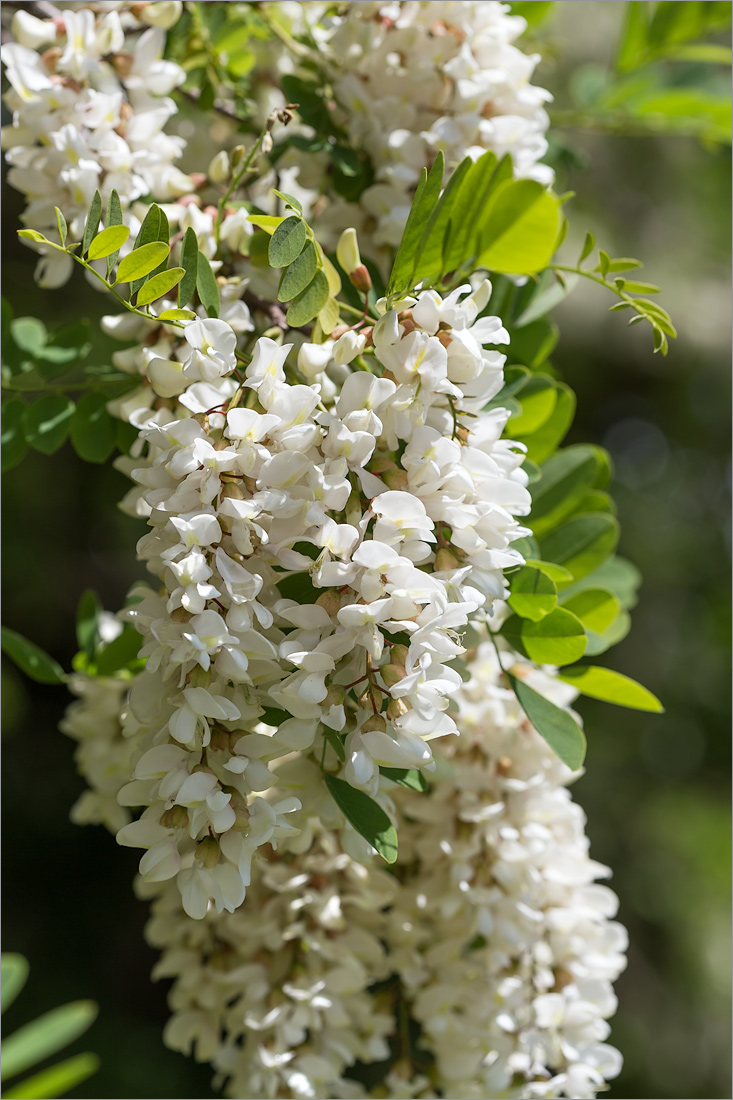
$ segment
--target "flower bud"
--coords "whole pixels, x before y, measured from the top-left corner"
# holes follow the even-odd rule
[[[403,644],[392,645],[390,652],[390,657],[391,663],[404,667],[406,666],[409,654],[409,648]]]
[[[376,474],[381,474],[389,470],[395,470],[398,468],[396,463],[390,457],[383,455],[375,455],[368,465],[368,470]]]
[[[437,551],[435,561],[435,568],[436,572],[451,571],[461,568],[461,563],[452,552],[446,548],[442,548]]]
[[[336,616],[341,607],[341,598],[336,591],[330,589],[317,598],[316,605],[325,609],[328,615],[332,618]]]
[[[386,721],[381,715],[377,714],[378,715],[373,715],[366,721],[362,727],[362,732],[371,732],[373,731],[386,732]]]
[[[342,233],[338,241],[336,254],[338,262],[344,272],[349,276],[361,266],[362,266],[356,231],[354,228],[347,228]]]
[[[343,704],[345,697],[345,692],[344,688],[337,685],[331,685],[328,689],[326,697],[319,705],[325,710],[331,707],[339,706]]]
[[[141,21],[151,26],[157,27],[163,30],[168,30],[175,24],[182,14],[182,0],[155,0],[157,2],[133,4],[131,9],[134,15]]]
[[[215,183],[224,183],[229,179],[231,172],[229,157],[225,150],[220,150],[213,158],[210,163],[208,169],[208,176],[211,181]]]
[[[189,819],[187,811],[185,807],[178,805],[174,805],[163,813],[160,819],[160,824],[165,828],[178,828],[188,826]]]
[[[364,264],[360,264],[354,271],[349,274],[350,283],[361,293],[368,294],[372,287],[372,281],[369,272]]]
[[[196,853],[196,858],[200,860],[208,870],[214,867],[218,864],[220,857],[220,847],[218,841],[212,837],[206,837],[197,844]]]
[[[391,721],[395,721],[407,713],[410,708],[407,704],[405,700],[401,698],[391,699],[386,712],[388,717]]]
[[[245,494],[239,484],[235,482],[227,481],[222,483],[222,488],[221,493],[222,497],[240,500],[246,499]]]
[[[171,614],[171,620],[178,623],[188,623],[192,617],[190,612],[182,607],[177,607]]]
[[[235,146],[231,153],[231,160],[232,168],[236,170],[244,159],[246,154],[246,149],[245,145],[242,144]]]
[[[229,747],[229,733],[222,729],[216,729],[211,732],[210,742],[210,746],[213,750],[222,751],[228,751]]]
[[[381,691],[376,686],[372,685],[359,697],[359,704],[363,709],[372,710],[377,714],[381,709],[384,697]]]
[[[272,150],[273,146],[273,139],[271,133],[267,132],[264,136],[262,140],[261,147],[261,152],[265,155],[269,154]]]
[[[336,342],[333,348],[333,355],[334,363],[338,366],[346,365],[352,362],[364,349],[366,342],[364,337],[351,330],[344,333]]]
[[[408,476],[407,472],[398,468],[385,471],[382,475],[382,479],[389,489],[398,491],[406,489],[408,485]]]
[[[380,672],[385,685],[389,688],[400,681],[405,678],[406,674],[405,668],[397,664],[390,663],[380,668]]]

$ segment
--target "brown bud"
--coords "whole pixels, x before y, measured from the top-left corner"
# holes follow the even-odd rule
[[[211,732],[210,746],[213,750],[220,751],[228,751],[229,747],[229,733],[222,729],[216,729]]]
[[[364,724],[362,728],[363,732],[369,732],[373,731],[386,732],[386,724],[385,720],[381,715],[377,714],[378,715],[372,715]]]
[[[171,620],[178,623],[188,623],[192,617],[190,613],[182,607],[177,607],[171,614]]]
[[[332,619],[335,617],[340,609],[341,605],[341,598],[336,591],[329,589],[317,598],[316,605],[322,607]]]
[[[359,705],[365,709],[371,709],[377,714],[381,709],[384,696],[376,686],[372,685],[359,697]]]
[[[330,338],[334,340],[338,339],[348,331],[350,327],[344,324],[340,324],[335,327],[330,334]]]
[[[438,338],[442,345],[446,348],[451,344],[453,339],[451,334],[441,329],[437,334]]]
[[[394,470],[398,469],[397,465],[392,459],[387,456],[379,455],[375,455],[371,460],[368,467],[370,471],[376,474],[380,474],[388,470]]]
[[[350,273],[349,278],[353,286],[361,293],[366,294],[372,289],[372,281],[368,271],[364,264],[360,264],[357,268]]]
[[[386,470],[382,475],[382,479],[389,489],[394,490],[404,490],[408,484],[408,475],[404,470],[400,469]]]
[[[445,548],[442,548],[437,551],[435,561],[435,570],[439,572],[456,570],[462,566],[459,561],[451,551]]]
[[[206,837],[197,845],[196,852],[196,858],[200,860],[206,868],[210,869],[214,867],[218,864],[220,856],[220,847],[218,841],[212,837]]]
[[[391,699],[386,712],[388,717],[391,721],[395,721],[407,713],[409,709],[410,709],[405,700],[401,698]]]
[[[112,56],[111,61],[114,68],[118,75],[124,79],[129,75],[132,69],[134,61],[134,57],[130,52],[122,51]]]
[[[365,337],[366,341],[365,347],[373,346],[373,326],[369,326],[360,330],[360,334]]]
[[[57,47],[52,47],[43,52],[42,56],[42,60],[47,71],[55,74],[58,62],[63,54],[63,50]]]
[[[178,805],[174,805],[164,812],[160,819],[160,824],[165,828],[180,828],[188,825],[188,813],[185,807]]]
[[[245,499],[245,494],[238,483],[227,480],[226,482],[222,482],[221,496],[225,497],[241,500]]]
[[[405,668],[397,664],[391,663],[381,667],[379,671],[386,686],[389,688],[404,679],[406,675]]]
[[[401,323],[403,329],[402,336],[406,336],[415,330],[418,327],[411,317]]]
[[[190,179],[191,179],[195,189],[198,190],[208,185],[208,177],[206,173],[202,172],[192,172],[188,174]]]
[[[343,704],[345,697],[345,689],[337,685],[331,685],[328,690],[326,697],[319,705],[323,708],[328,708],[334,706],[339,706]]]

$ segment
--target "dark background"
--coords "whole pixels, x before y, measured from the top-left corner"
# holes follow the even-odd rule
[[[730,151],[704,148],[688,138],[632,137],[557,130],[553,150],[560,190],[576,190],[571,212],[576,256],[587,227],[612,254],[644,258],[643,278],[659,284],[680,333],[667,358],[652,355],[651,334],[644,325],[628,330],[600,288],[580,287],[557,313],[562,335],[552,361],[578,395],[578,413],[568,441],[597,441],[611,450],[616,466],[615,494],[622,526],[621,552],[641,568],[645,579],[631,634],[603,660],[647,684],[665,703],[665,716],[644,715],[584,700],[581,707],[589,740],[588,771],[574,791],[588,815],[593,857],[610,865],[631,941],[628,969],[616,985],[620,1003],[610,1040],[623,1051],[626,1067],[607,1095],[630,1098],[730,1097],[730,686],[729,681]],[[6,1031],[63,1001],[90,996],[100,1003],[100,1019],[74,1049],[94,1049],[102,1058],[102,1070],[73,1095],[113,1097],[211,1097],[211,1071],[164,1049],[160,1036],[167,1015],[164,985],[149,982],[155,955],[141,939],[147,909],[129,889],[140,853],[118,847],[104,829],[73,827],[67,814],[82,785],[71,763],[74,745],[56,729],[67,700],[64,691],[30,683],[3,661],[4,950],[23,952],[31,962],[30,983],[6,1017]],[[115,508],[128,484],[114,469],[83,464],[67,446],[51,459],[32,453],[3,479],[4,623],[35,640],[67,666],[75,650],[73,623],[79,594],[95,587],[110,610],[121,606],[128,586],[141,574],[133,549],[143,527]],[[37,289],[32,282],[33,256],[14,237],[22,199],[3,186],[4,291],[18,316],[33,311],[51,328],[78,316],[79,300],[93,322],[108,305],[79,278],[54,293]],[[605,61],[622,4],[562,3],[550,30],[550,57],[536,77],[564,104],[569,73],[591,60]],[[112,347],[97,333],[93,361],[102,362]]]

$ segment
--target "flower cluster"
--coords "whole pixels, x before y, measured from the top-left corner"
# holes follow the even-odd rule
[[[119,192],[126,222],[134,231],[140,226],[129,205],[151,192],[165,201],[191,191],[193,181],[173,164],[183,151],[183,139],[163,133],[165,125],[177,109],[169,94],[186,76],[178,64],[162,59],[166,30],[180,15],[181,3],[137,4],[118,3],[98,19],[90,8],[65,5],[54,19],[42,20],[21,9],[13,17],[14,41],[2,46],[2,59],[10,86],[5,101],[13,113],[13,123],[2,130],[2,145],[9,166],[8,183],[26,195],[28,205],[20,220],[57,241],[54,205],[63,211],[73,240],[81,240],[86,214],[96,189],[106,201],[114,188]],[[69,278],[73,264],[72,258],[49,249],[40,261],[35,275],[42,286],[59,286]]]
[[[140,431],[150,453],[132,475],[143,488],[140,503],[153,530],[139,542],[138,552],[165,587],[165,594],[149,593],[126,613],[145,638],[146,675],[140,680],[166,702],[135,771],[128,804],[147,806],[142,819],[123,828],[119,841],[149,848],[141,866],[144,875],[192,881],[185,855],[198,853],[195,901],[184,891],[185,911],[203,916],[210,896],[220,908],[235,909],[243,900],[253,848],[272,839],[270,826],[260,834],[250,818],[252,797],[276,783],[266,764],[289,750],[325,752],[324,736],[337,739],[349,783],[378,795],[381,767],[432,768],[429,740],[457,730],[447,706],[461,679],[449,663],[463,651],[459,636],[472,613],[505,594],[504,569],[523,560],[510,543],[524,533],[514,517],[530,508],[520,447],[500,438],[509,413],[503,408],[480,412],[501,387],[504,355],[483,346],[508,339],[497,318],[476,319],[491,293],[487,282],[474,292],[463,286],[444,299],[429,291],[386,312],[367,334],[348,330],[325,345],[301,344],[297,359],[301,374],[321,380],[291,384],[294,368],[285,366],[291,347],[260,337],[240,382],[235,379],[237,334],[220,318],[187,323],[179,359],[152,358],[147,367],[152,387],[166,399],[177,397],[187,416],[179,418],[165,406]],[[212,878],[228,881],[223,895],[212,888]],[[218,868],[204,875],[203,857]],[[358,369],[351,364],[371,344]]]
[[[210,909],[200,922],[184,915],[174,883],[138,881],[138,893],[155,900],[146,938],[162,953],[153,975],[174,980],[165,1042],[215,1066],[231,1097],[357,1097],[386,1094],[360,1085],[354,1063],[392,1062],[384,1087],[395,1097],[593,1097],[620,1069],[620,1055],[605,1042],[615,1005],[612,983],[624,967],[625,930],[613,920],[618,903],[612,891],[597,882],[608,871],[589,858],[583,814],[566,789],[573,776],[530,726],[504,682],[494,646],[484,641],[472,655],[470,679],[457,692],[459,737],[440,741],[429,796],[383,782],[399,819],[400,853],[396,876],[376,863],[364,865],[345,853],[336,832],[318,818],[319,769],[301,753],[280,767],[283,781],[297,782],[310,816],[306,832],[282,839],[277,851],[253,862],[248,905],[233,914]],[[504,648],[501,662],[558,705],[568,706],[575,692],[549,675],[529,669]],[[101,696],[114,682],[106,680],[73,707],[77,726],[91,727],[108,709]],[[420,1023],[420,1041],[406,1041],[408,1018]],[[133,689],[133,710],[141,709],[143,675]]]
[[[550,93],[528,82],[540,56],[523,54],[513,43],[527,27],[524,18],[510,15],[508,5],[488,0],[395,3],[382,0],[361,0],[340,6],[338,14],[325,16],[313,30],[319,46],[318,63],[325,64],[337,106],[335,117],[348,131],[352,142],[367,153],[375,169],[375,183],[364,191],[359,200],[364,214],[376,228],[370,235],[374,245],[398,245],[421,170],[442,149],[450,169],[468,155],[474,159],[489,148],[500,157],[509,152],[517,175],[551,183],[554,173],[540,162],[548,147],[544,134],[550,122],[543,105],[551,99]],[[354,205],[335,198],[323,218],[339,230],[354,223]],[[319,186],[306,161],[300,172],[306,186]]]

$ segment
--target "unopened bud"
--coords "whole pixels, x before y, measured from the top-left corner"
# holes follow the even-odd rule
[[[336,254],[338,262],[344,272],[349,276],[362,266],[356,231],[354,228],[347,228],[342,233],[338,241]]]
[[[380,672],[385,685],[389,688],[400,681],[405,678],[406,674],[405,668],[395,663],[390,663],[380,668]]]
[[[182,12],[182,0],[156,0],[156,2],[146,3],[142,2],[133,4],[131,10],[138,20],[152,26],[165,30],[170,29],[180,17]]]
[[[163,813],[160,819],[160,824],[165,828],[180,828],[188,825],[188,813],[185,807],[178,805],[174,805]]]
[[[391,699],[386,712],[388,717],[391,721],[395,721],[407,713],[410,708],[402,697],[395,699]]]
[[[372,685],[359,697],[359,705],[365,709],[370,709],[377,713],[381,710],[382,703],[384,697],[381,691],[377,687]]]
[[[211,748],[218,751],[228,751],[229,747],[229,734],[227,731],[220,729],[216,729],[211,732],[210,743]]]
[[[437,551],[435,561],[435,570],[438,572],[455,570],[461,567],[461,563],[459,561],[451,551],[445,548],[442,548]]]
[[[332,619],[336,616],[341,607],[341,598],[335,590],[328,590],[318,597],[316,601],[316,605],[323,608]]]
[[[231,160],[232,168],[237,169],[243,160],[246,154],[246,149],[245,145],[242,144],[235,146],[231,153]]]
[[[373,731],[386,732],[386,724],[385,720],[381,715],[377,714],[378,715],[373,715],[366,721],[362,727],[362,732],[371,732]]]
[[[325,709],[342,705],[345,698],[345,689],[337,685],[331,685],[324,700],[321,702],[320,706]]]
[[[190,172],[187,177],[191,180],[192,185],[195,190],[199,190],[205,187],[209,182],[207,174],[203,172]]]
[[[117,74],[123,79],[130,75],[134,61],[133,55],[128,52],[119,52],[111,58],[112,64]]]
[[[178,623],[188,623],[192,617],[190,613],[182,607],[177,607],[171,614],[171,620]]]
[[[224,183],[229,179],[231,172],[229,157],[225,150],[220,150],[213,158],[210,163],[208,169],[208,176],[211,181],[215,183]]]
[[[57,47],[52,47],[42,53],[42,60],[47,71],[51,73],[55,73],[57,68],[58,63],[63,55],[63,51]]]
[[[220,857],[220,847],[218,841],[212,837],[206,837],[197,845],[196,852],[196,858],[200,860],[208,870],[214,867],[218,864]]]
[[[381,474],[389,470],[395,470],[398,468],[395,462],[389,457],[381,455],[376,455],[370,462],[368,467],[369,471],[377,474]]]
[[[397,644],[392,646],[390,652],[390,658],[391,662],[399,666],[405,667],[406,666],[409,654],[409,648],[402,644]]]
[[[212,768],[206,765],[202,764],[197,764],[192,770],[192,774],[201,772],[206,774],[215,775],[215,773]]]
[[[372,287],[372,281],[369,272],[364,264],[360,264],[356,269],[349,274],[350,283],[361,293],[368,294]]]
[[[408,476],[405,470],[397,469],[385,471],[382,475],[382,479],[390,490],[403,490],[407,488],[408,482]]]
[[[440,330],[437,334],[438,338],[440,342],[445,348],[449,347],[453,340],[451,333],[444,330]]]
[[[245,499],[245,494],[238,483],[227,481],[222,483],[221,495],[226,498],[226,497],[239,500]]]
[[[271,133],[268,131],[264,136],[262,140],[261,148],[261,152],[265,155],[269,154],[272,150],[273,146],[273,139]]]

